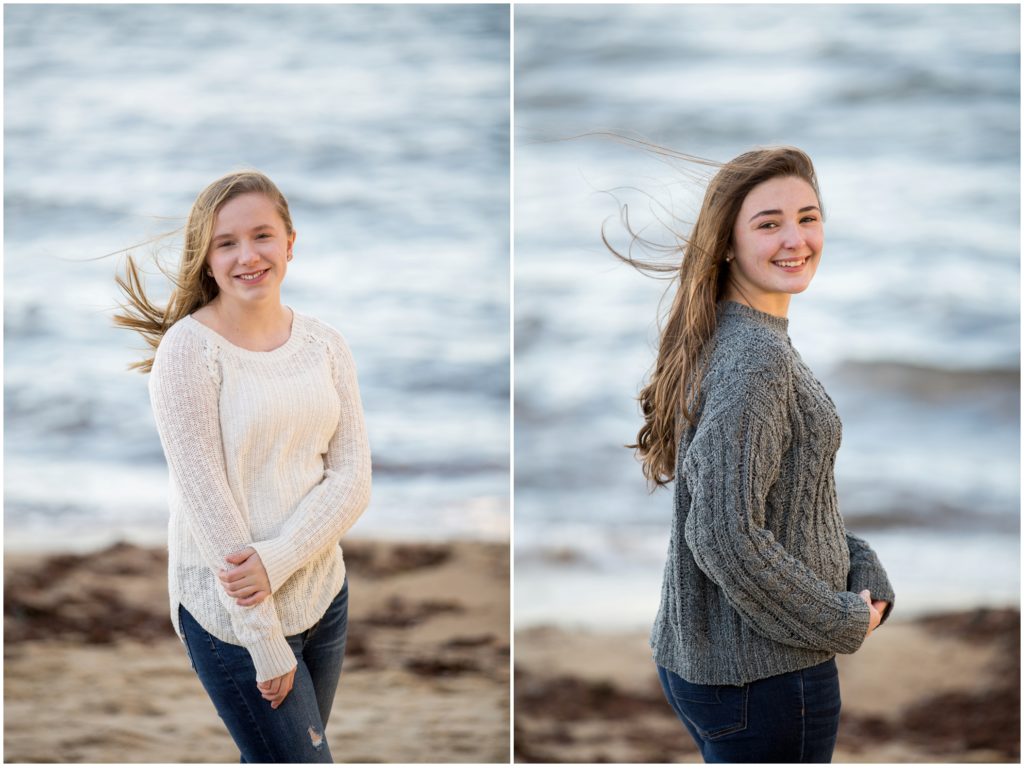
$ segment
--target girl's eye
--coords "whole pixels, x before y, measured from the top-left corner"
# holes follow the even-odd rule
[[[769,228],[774,227],[778,224],[772,221],[770,221],[759,225],[759,228]]]
[[[803,221],[815,222],[818,219],[814,216],[804,216]]]
[[[225,241],[218,244],[218,247],[226,247],[234,243],[230,241]]]
[[[263,234],[257,235],[257,238],[269,238],[270,235],[265,233]]]

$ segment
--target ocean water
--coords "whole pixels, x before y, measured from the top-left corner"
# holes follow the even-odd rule
[[[181,225],[195,195],[214,178],[243,165],[268,172],[289,199],[298,237],[281,300],[343,331],[356,358],[374,461],[375,497],[353,535],[426,538],[469,537],[504,539],[509,535],[509,9],[496,6],[281,5],[5,5],[4,379],[5,537],[7,548],[88,547],[123,538],[158,544],[166,535],[167,474],[142,375],[124,368],[143,356],[141,336],[112,327],[120,255],[89,261]],[[165,302],[167,287],[143,247],[152,295]],[[174,239],[164,247],[164,263],[176,262]]]
[[[517,6],[515,13],[515,488],[516,622],[645,627],[654,619],[671,520],[671,491],[648,492],[631,450],[641,419],[635,399],[656,355],[656,312],[666,287],[613,259],[600,242],[602,223],[619,249],[628,248],[618,209],[651,240],[664,241],[695,218],[709,169],[685,165],[615,140],[602,131],[641,138],[696,156],[725,161],[754,146],[793,143],[815,159],[826,212],[826,246],[816,279],[789,307],[790,338],[837,404],[845,428],[836,468],[840,506],[848,528],[868,538],[891,573],[901,615],[985,602],[1017,604],[1020,596],[1020,23],[1018,6],[906,5],[614,6]]]

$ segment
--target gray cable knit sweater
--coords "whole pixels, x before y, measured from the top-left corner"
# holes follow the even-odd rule
[[[660,608],[650,637],[655,662],[689,681],[702,684],[737,685],[819,664],[839,653],[853,653],[861,646],[869,624],[869,610],[858,591],[870,589],[872,598],[893,602],[894,594],[882,565],[866,542],[846,532],[837,504],[834,477],[835,455],[841,441],[841,423],[831,399],[792,346],[787,333],[788,321],[730,300],[718,303],[718,324],[697,409],[698,426],[685,431],[679,444],[675,489],[675,515],[664,576]]]

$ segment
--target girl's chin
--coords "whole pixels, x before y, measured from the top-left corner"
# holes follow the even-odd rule
[[[237,289],[230,292],[229,296],[245,302],[250,302],[267,298],[272,296],[279,291],[279,287],[263,286],[259,286],[248,289]]]
[[[813,278],[813,270],[810,270],[810,274],[791,275],[787,274],[781,281],[777,279],[774,281],[780,293],[796,294],[802,292],[808,288]]]
[[[792,281],[792,285],[787,286],[787,293],[791,293],[794,294],[803,292],[809,287],[811,280],[810,276],[809,278]]]

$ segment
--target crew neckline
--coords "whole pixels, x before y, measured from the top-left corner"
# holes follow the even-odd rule
[[[285,305],[292,313],[291,331],[287,340],[279,346],[269,351],[257,351],[244,348],[234,343],[214,329],[204,324],[190,314],[187,319],[202,331],[211,336],[218,344],[239,355],[259,359],[275,359],[283,355],[289,354],[301,343],[300,334],[302,327],[302,319],[295,309]]]
[[[755,321],[766,326],[783,335],[788,336],[788,318],[774,315],[751,307],[745,304],[732,300],[722,300],[717,303],[718,310],[721,315],[732,315]]]

